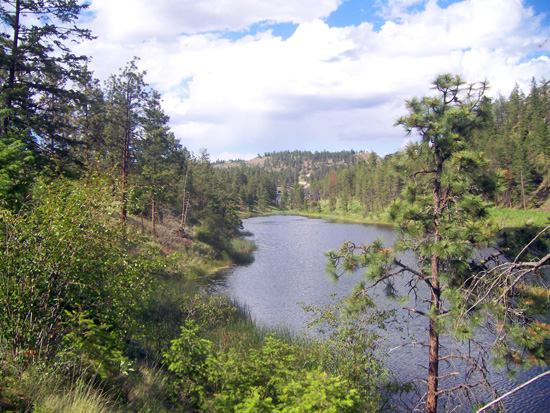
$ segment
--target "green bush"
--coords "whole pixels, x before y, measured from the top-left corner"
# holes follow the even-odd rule
[[[89,358],[97,368],[101,365],[111,372],[113,363],[120,366],[120,354],[113,349],[113,344],[122,345],[128,323],[144,296],[148,294],[152,280],[150,274],[158,270],[160,263],[154,263],[145,256],[131,256],[127,253],[129,236],[123,227],[108,214],[116,204],[112,183],[108,180],[91,177],[83,182],[71,182],[61,178],[49,184],[37,183],[32,200],[17,213],[0,208],[0,235],[2,244],[0,250],[0,308],[0,335],[12,360],[23,363],[39,359],[51,361],[62,348],[66,353],[91,351]]]
[[[244,353],[233,349],[221,352],[215,352],[212,342],[200,337],[198,326],[189,321],[182,329],[180,337],[172,342],[172,348],[164,355],[169,370],[174,374],[173,387],[179,401],[190,407],[204,411],[245,412],[295,412],[310,411],[349,412],[360,411],[359,391],[350,387],[346,379],[323,372],[314,366],[304,369],[307,362],[301,347],[287,343],[273,337],[267,337],[261,349],[248,348]]]
[[[313,316],[307,327],[316,329],[316,333],[324,337],[311,343],[312,348],[311,352],[316,354],[318,365],[325,371],[346,381],[349,389],[357,389],[363,411],[378,411],[388,406],[392,397],[401,392],[405,392],[412,389],[408,384],[398,385],[388,369],[384,365],[383,361],[387,355],[385,350],[383,333],[386,328],[386,323],[394,317],[394,311],[369,309],[358,312],[349,312],[348,307],[340,303],[320,307],[308,306],[303,309]]]

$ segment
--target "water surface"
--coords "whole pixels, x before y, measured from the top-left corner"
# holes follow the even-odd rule
[[[385,226],[336,223],[294,216],[271,216],[252,218],[244,221],[244,229],[254,234],[249,238],[258,245],[253,264],[245,266],[238,266],[223,271],[212,281],[211,288],[215,291],[226,295],[247,306],[256,322],[272,327],[283,325],[297,332],[304,331],[308,316],[302,309],[303,305],[313,304],[318,306],[333,303],[333,295],[340,298],[347,296],[363,275],[361,271],[342,277],[336,284],[326,273],[326,251],[335,249],[348,240],[360,245],[380,239],[390,246],[396,238],[393,229]],[[419,342],[426,338],[426,318],[412,315],[402,307],[426,310],[426,305],[412,300],[406,303],[386,300],[383,290],[373,291],[379,307],[398,309],[399,323],[389,330],[386,344],[391,350],[387,365],[402,380],[410,380],[424,375],[427,364],[427,350],[419,344],[411,345],[411,335]],[[506,403],[508,410],[515,412],[541,412],[550,411],[550,378],[545,378],[508,398]],[[515,380],[510,380],[505,372],[493,371],[491,380],[501,393],[511,389],[543,371],[537,368],[517,374]],[[471,348],[466,344],[458,344],[450,340],[442,342],[447,348],[468,352]],[[396,284],[398,291],[407,291],[405,279],[398,279]],[[412,255],[401,257],[410,265],[413,260]],[[491,338],[482,336],[477,339],[487,341]],[[420,289],[420,295],[427,294],[426,289]]]

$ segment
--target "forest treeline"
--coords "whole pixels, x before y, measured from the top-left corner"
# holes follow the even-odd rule
[[[281,207],[302,210],[317,211],[320,202],[328,203],[330,210],[339,207],[345,210],[353,202],[360,205],[363,215],[385,208],[398,197],[406,182],[411,179],[400,166],[403,151],[381,157],[371,152],[349,150],[335,153],[299,151],[270,152],[250,162],[215,163],[217,168],[227,167],[241,204],[251,207],[257,206],[262,210],[267,204],[266,196]],[[530,88],[526,93],[516,86],[508,97],[500,96],[496,99],[484,98],[481,107],[482,124],[472,140],[473,150],[482,152],[489,162],[485,175],[484,198],[495,205],[512,208],[537,208],[542,206],[548,197],[548,174],[550,143],[548,123],[550,119],[550,83],[544,79],[538,81],[533,79]],[[304,191],[295,190],[300,185]]]
[[[180,226],[206,225],[211,230],[218,229],[217,238],[230,235],[238,224],[237,211],[264,210],[270,205],[315,211],[321,202],[328,202],[330,208],[341,207],[345,210],[350,202],[360,204],[364,215],[386,207],[399,196],[404,182],[411,178],[400,167],[400,152],[382,157],[376,154],[362,151],[321,152],[295,151],[272,152],[249,162],[215,163],[210,162],[206,148],[198,154],[191,154],[182,144],[186,137],[176,137],[169,127],[169,118],[162,109],[162,96],[145,82],[146,73],[138,69],[139,59],[135,58],[102,84],[87,70],[86,56],[76,57],[68,51],[56,57],[46,56],[53,45],[50,38],[62,30],[49,27],[41,32],[19,25],[18,34],[21,38],[14,56],[14,44],[4,39],[2,81],[2,121],[0,151],[0,194],[4,206],[17,209],[30,194],[34,176],[41,175],[77,178],[91,170],[116,177],[120,193],[120,214],[123,222],[129,213],[149,221],[154,233],[156,223],[166,215],[185,217]],[[510,96],[491,100],[485,96],[482,107],[483,124],[472,141],[475,150],[483,152],[489,161],[484,197],[498,206],[530,208],[542,206],[548,195],[548,167],[550,155],[550,134],[547,121],[550,117],[549,82],[533,79],[527,94],[516,86]],[[21,41],[37,35],[43,48],[26,48]],[[83,41],[92,35],[84,30],[69,33]],[[12,13],[4,12],[5,19],[13,19]],[[68,17],[78,10],[65,10]]]
[[[18,75],[11,80],[10,74],[4,71],[3,88],[4,101],[0,173],[0,193],[3,206],[17,210],[31,197],[35,176],[46,176],[52,179],[61,176],[71,179],[78,179],[91,172],[108,175],[114,179],[120,202],[119,208],[121,221],[125,222],[129,214],[149,220],[154,234],[156,223],[166,215],[186,217],[180,221],[181,230],[185,232],[185,226],[203,225],[212,230],[211,241],[218,244],[234,234],[239,225],[237,215],[236,200],[223,178],[215,174],[206,151],[192,156],[169,129],[169,117],[162,110],[160,94],[145,83],[145,73],[137,68],[138,59],[134,59],[118,73],[111,76],[103,85],[92,77],[85,64],[71,67],[71,75],[56,72],[50,73],[39,67],[29,67],[27,72],[15,71]],[[31,64],[25,60],[34,57],[22,55],[18,65]],[[33,81],[34,90],[28,84],[30,75],[38,76]]]

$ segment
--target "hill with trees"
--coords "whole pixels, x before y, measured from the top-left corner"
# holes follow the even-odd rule
[[[254,182],[260,176],[266,186],[279,188],[279,198],[272,190],[269,194],[271,202],[277,200],[280,206],[314,211],[320,202],[330,202],[331,208],[341,204],[345,208],[351,201],[360,204],[364,215],[385,208],[400,194],[405,182],[411,178],[401,166],[404,151],[382,157],[372,152],[350,150],[332,153],[328,152],[289,151],[269,153],[250,161],[217,162],[214,166],[220,169],[229,169],[229,174],[239,174],[240,190],[245,176]],[[471,141],[472,148],[482,153],[488,162],[483,174],[484,185],[481,190],[485,199],[497,206],[527,209],[548,208],[548,153],[550,134],[548,126],[550,119],[550,81],[533,79],[530,91],[526,94],[516,87],[509,97],[500,97],[494,100],[484,97],[480,105],[480,125]],[[297,184],[304,188],[304,199],[309,201],[305,206],[292,199],[292,191]],[[255,184],[241,193],[244,199],[259,199]],[[254,202],[243,202],[250,207]]]

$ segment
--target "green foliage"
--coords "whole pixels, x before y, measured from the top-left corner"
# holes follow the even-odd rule
[[[182,327],[180,337],[172,341],[169,352],[166,353],[164,357],[169,371],[173,372],[177,379],[176,387],[178,392],[192,405],[199,405],[206,396],[204,387],[208,378],[207,367],[208,358],[211,354],[212,343],[210,341],[200,338],[198,334],[199,327],[190,320]]]
[[[93,319],[88,311],[78,312],[74,311],[64,316],[68,320],[63,322],[63,330],[67,331],[63,338],[62,351],[56,356],[56,364],[69,372],[73,370],[75,365],[84,371],[89,370],[92,376],[98,376],[104,379],[119,373],[128,374],[130,366],[128,360],[123,354],[117,335],[112,326],[103,323],[99,324],[97,320]]]
[[[32,154],[25,150],[25,144],[20,140],[11,138],[4,136],[0,141],[0,207],[16,209],[15,208],[21,206],[23,199],[27,192],[31,179],[29,175],[22,172],[31,166],[33,158]]]
[[[3,242],[0,254],[0,268],[3,276],[0,282],[0,303],[5,310],[0,316],[2,336],[14,358],[46,359],[56,354],[64,344],[84,348],[90,343],[93,359],[100,364],[101,354],[96,351],[102,346],[111,347],[112,333],[105,335],[104,326],[112,325],[119,343],[125,332],[125,324],[132,315],[138,303],[148,292],[151,280],[149,275],[158,267],[143,256],[132,258],[127,255],[127,235],[112,221],[107,213],[113,204],[111,184],[107,181],[91,177],[85,182],[79,183],[60,179],[47,185],[43,183],[36,185],[35,198],[17,214],[1,209],[0,232]],[[107,363],[118,360],[118,355],[107,351],[102,355],[114,360],[102,360]],[[81,342],[72,334],[78,331],[84,332],[88,338]]]
[[[202,410],[251,412],[262,411],[331,411],[336,412],[359,411],[359,392],[355,389],[350,389],[347,381],[339,377],[330,375],[314,368],[302,369],[304,361],[300,356],[299,348],[268,336],[260,350],[250,349],[244,355],[239,351],[231,350],[219,353],[213,351],[213,343],[202,338],[198,335],[199,327],[189,321],[182,329],[180,337],[172,342],[171,350],[165,354],[168,369],[176,375],[174,384],[180,400]]]
[[[357,311],[349,312],[349,306],[340,303],[323,307],[306,306],[304,310],[312,314],[312,320],[307,326],[323,336],[321,340],[313,342],[312,346],[324,371],[342,377],[348,383],[349,387],[358,390],[362,411],[377,411],[388,407],[389,399],[400,392],[410,390],[408,385],[399,386],[392,378],[391,374],[384,366],[384,360],[387,355],[385,351],[383,333],[386,329],[387,322],[394,319],[394,311],[368,309],[364,311]]]
[[[120,169],[121,219],[124,223],[127,219],[129,184],[132,173],[131,168],[139,150],[140,130],[143,120],[143,112],[148,96],[148,91],[144,80],[145,72],[140,72],[137,67],[138,58],[134,58],[116,75],[111,75],[107,82],[106,99],[106,109],[108,123],[106,129],[106,140],[108,151],[108,165],[112,168],[116,166]]]
[[[168,127],[169,118],[164,113],[161,107],[160,96],[159,92],[153,91],[144,109],[144,117],[143,121],[144,137],[140,144],[140,149],[137,155],[138,165],[135,180],[138,184],[133,194],[135,201],[134,210],[142,215],[149,214],[151,221],[151,232],[155,234],[155,226],[160,210],[159,206],[175,202],[175,191],[170,190],[178,187],[178,178],[182,173],[184,159],[186,155]]]
[[[456,330],[456,321],[462,314],[452,309],[463,304],[463,297],[454,289],[470,276],[476,249],[487,244],[495,235],[495,229],[487,220],[487,203],[481,198],[482,188],[479,171],[488,166],[483,153],[471,149],[472,132],[480,126],[484,108],[481,104],[487,83],[466,85],[459,76],[444,74],[437,77],[433,83],[437,95],[407,100],[408,115],[399,119],[395,125],[403,125],[408,133],[415,132],[419,134],[419,142],[411,145],[395,159],[400,169],[411,177],[399,197],[391,206],[390,215],[401,235],[391,250],[386,248],[378,241],[360,246],[347,242],[336,252],[329,252],[332,271],[351,272],[360,267],[366,267],[365,281],[356,287],[349,301],[355,307],[364,308],[372,303],[367,293],[373,285],[384,284],[389,295],[394,296],[393,280],[396,275],[407,275],[408,294],[416,296],[419,284],[423,284],[429,290],[429,297],[421,297],[427,304],[427,310],[409,310],[427,317],[429,325],[429,364],[426,397],[426,411],[436,412],[440,384],[445,390],[445,382],[437,379],[441,357],[439,339],[441,334],[454,334],[457,339],[467,339],[477,321],[473,318]],[[417,259],[414,265],[407,264],[397,253],[412,251]],[[467,390],[470,384],[467,377],[463,388]],[[468,377],[476,377],[474,372]]]
[[[330,197],[329,200],[329,205],[328,207],[329,211],[334,211],[336,208],[336,198],[334,197]]]
[[[2,57],[2,85],[0,89],[0,138],[10,145],[16,140],[24,146],[24,150],[36,156],[34,167],[43,167],[53,161],[57,163],[58,168],[71,159],[67,159],[67,148],[75,145],[69,134],[71,105],[76,103],[83,96],[68,84],[78,84],[85,69],[86,56],[77,56],[70,49],[68,45],[93,38],[88,30],[80,29],[74,25],[81,11],[89,7],[76,1],[58,0],[36,1],[17,0],[12,2],[1,2],[0,7],[0,19],[3,25],[3,34],[0,38],[0,53]],[[21,182],[24,178],[20,174],[13,183]],[[0,168],[6,169],[5,165],[0,164]]]

